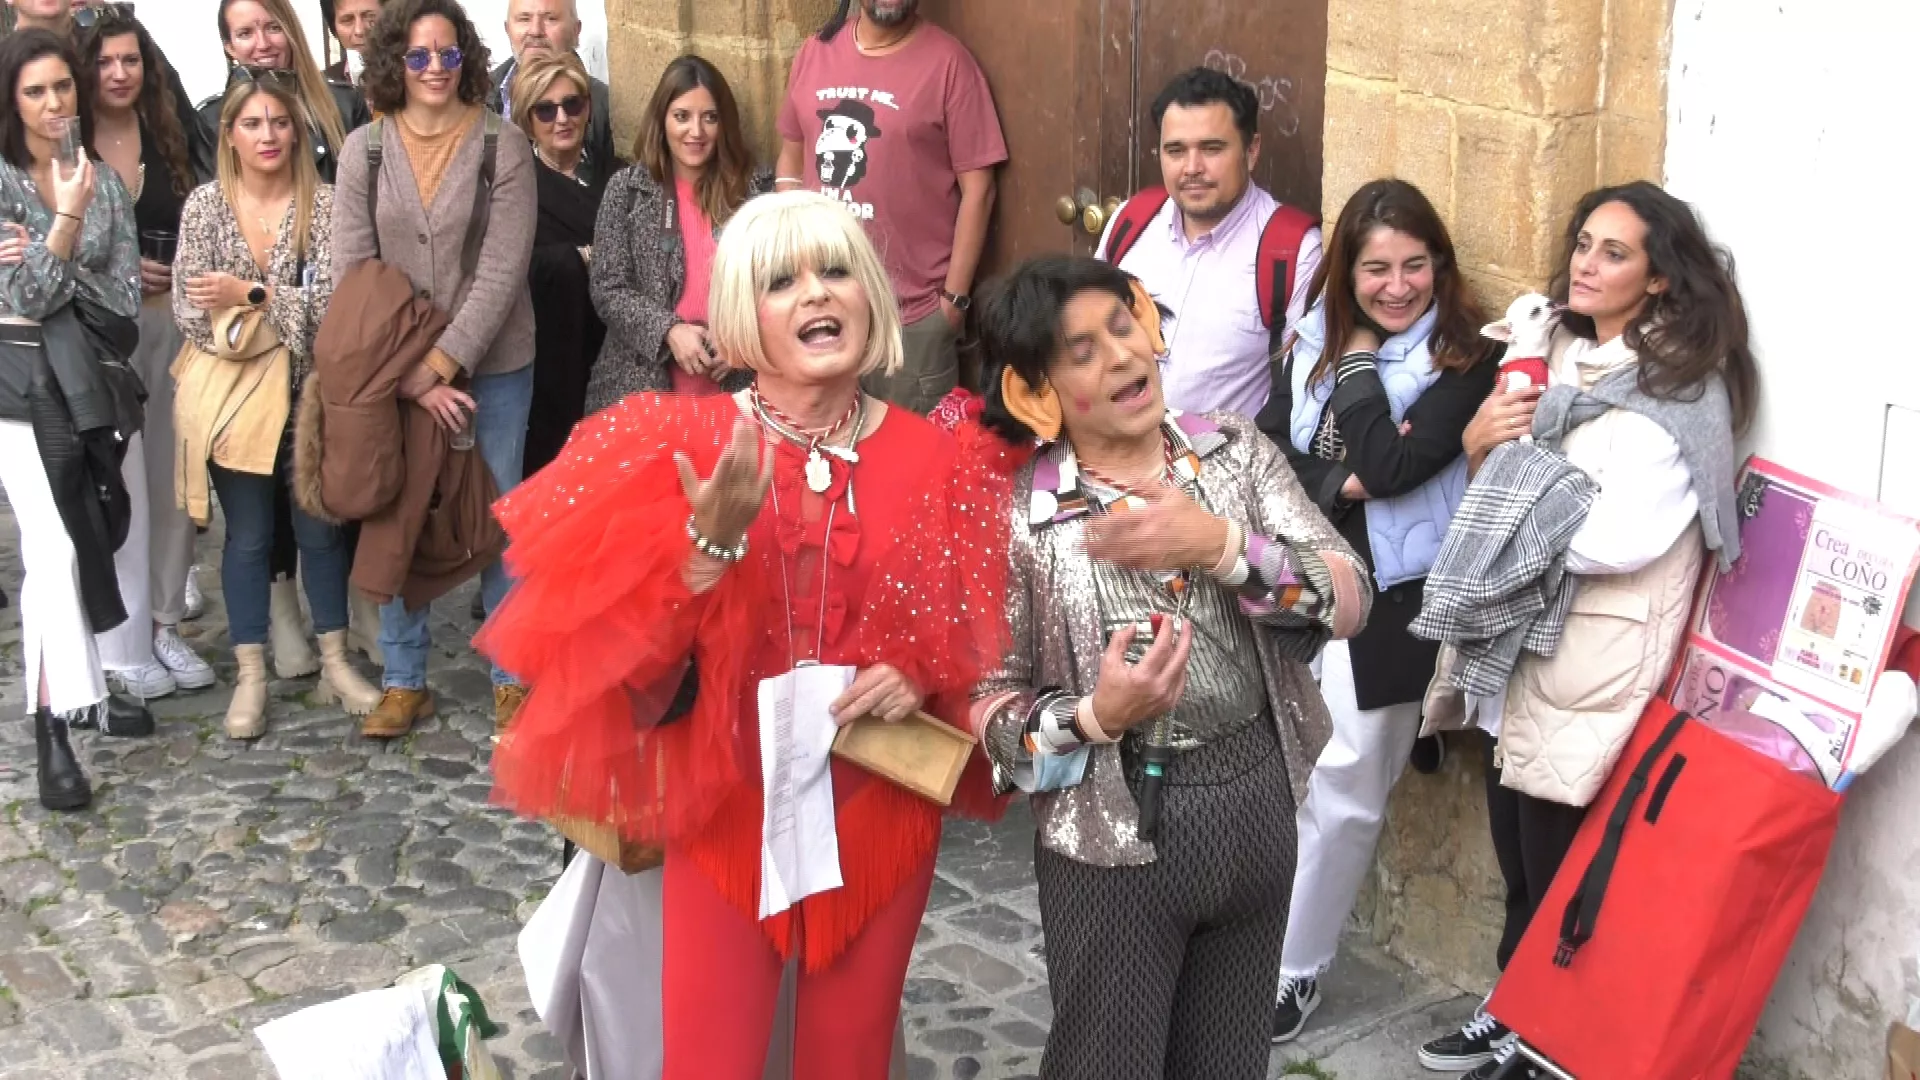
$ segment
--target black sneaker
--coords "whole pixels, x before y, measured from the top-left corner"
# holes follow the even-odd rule
[[[1321,1003],[1316,977],[1287,977],[1282,980],[1274,1012],[1272,1042],[1280,1045],[1294,1040],[1305,1027],[1308,1019]]]
[[[1498,1050],[1493,1058],[1463,1076],[1460,1080],[1494,1080],[1495,1076],[1502,1080],[1544,1080],[1546,1074],[1529,1060],[1512,1061],[1518,1055],[1519,1045],[1517,1040],[1509,1040]]]
[[[1515,1040],[1514,1033],[1481,1009],[1458,1031],[1447,1033],[1421,1046],[1418,1056],[1421,1066],[1432,1071],[1457,1073],[1477,1069],[1495,1060],[1500,1051]]]
[[[1444,741],[1438,734],[1417,738],[1410,754],[1409,763],[1416,772],[1423,775],[1432,775],[1440,771],[1446,758],[1446,747]]]

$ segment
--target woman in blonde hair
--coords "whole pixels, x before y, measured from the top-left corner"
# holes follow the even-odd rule
[[[292,88],[311,135],[305,142],[323,182],[333,183],[346,134],[371,119],[366,100],[354,87],[331,84],[313,58],[300,21],[287,0],[220,0],[216,14],[219,34],[230,63],[228,89],[251,72],[274,71]],[[225,91],[203,102],[197,109],[210,142],[217,141]]]
[[[313,341],[330,297],[333,189],[320,181],[308,144],[296,88],[272,72],[261,72],[229,89],[221,110],[216,181],[196,189],[184,207],[173,281],[175,318],[183,335],[195,349],[176,365],[175,430],[180,445],[176,476],[180,502],[203,523],[207,519],[207,485],[217,493],[227,526],[221,573],[238,673],[225,727],[230,738],[256,738],[265,731],[267,694],[264,653],[269,634],[269,592],[276,503],[288,483],[291,394],[311,365]],[[350,713],[366,714],[380,697],[346,659],[348,547],[340,529],[293,508],[292,526],[321,653],[320,696],[339,700]]]
[[[523,475],[531,475],[554,459],[584,412],[588,378],[605,336],[605,327],[592,306],[588,279],[595,225],[609,169],[581,169],[593,109],[589,75],[575,54],[534,56],[519,69],[512,83],[512,120],[533,141],[538,210],[528,281],[536,310],[534,384],[523,457]]]
[[[968,687],[997,647],[1001,620],[990,609],[1006,554],[992,555],[993,524],[953,496],[964,457],[954,439],[918,417],[861,393],[861,374],[896,369],[901,353],[899,318],[885,274],[859,223],[827,197],[797,192],[749,201],[722,232],[714,264],[711,321],[719,353],[756,374],[755,385],[730,396],[636,394],[584,422],[558,460],[498,505],[517,585],[478,639],[481,647],[527,680],[531,692],[493,760],[500,793],[521,813],[611,822],[632,840],[664,846],[664,1077],[760,1080],[785,960],[798,960],[793,1077],[878,1080],[887,1074],[904,975],[930,886],[942,815],[938,806],[844,760],[830,764],[837,879],[761,890],[761,731],[765,679],[834,677],[840,691],[816,721],[901,720],[921,709],[964,725]],[[785,734],[764,753],[793,754],[825,770],[824,747],[803,748]]]

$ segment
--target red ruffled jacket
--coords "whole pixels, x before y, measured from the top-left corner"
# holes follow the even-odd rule
[[[971,686],[1001,657],[1012,452],[972,424],[953,436],[898,408],[858,448],[862,459],[853,471],[855,515],[846,509],[847,468],[835,463],[833,484],[823,496],[804,490],[800,448],[781,443],[773,492],[747,535],[749,554],[704,595],[691,594],[681,575],[692,548],[685,528],[690,511],[673,458],[684,453],[702,477],[710,475],[740,413],[733,398],[641,394],[583,421],[559,458],[495,505],[511,541],[506,556],[516,586],[476,640],[481,650],[525,681],[531,692],[495,756],[496,800],[528,816],[576,818],[612,824],[630,841],[662,845],[692,860],[749,919],[757,916],[761,815],[756,685],[812,654],[816,629],[822,663],[894,665],[927,693],[927,711],[964,730]],[[940,807],[837,759],[833,776],[843,887],[809,897],[762,926],[783,957],[799,948],[809,971],[826,967],[938,846]],[[982,754],[964,776],[954,809],[974,815],[997,815]],[[665,725],[657,723],[692,658],[700,686],[690,715]]]

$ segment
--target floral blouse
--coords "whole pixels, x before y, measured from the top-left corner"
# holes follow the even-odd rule
[[[67,304],[79,293],[121,316],[136,317],[140,302],[139,255],[132,199],[116,173],[98,162],[94,163],[95,193],[85,211],[71,260],[60,260],[46,248],[46,237],[55,222],[55,212],[42,201],[30,174],[0,159],[0,220],[25,225],[31,239],[22,263],[0,266],[0,316],[41,320]]]
[[[183,210],[173,272],[173,304],[176,322],[184,337],[204,349],[213,348],[211,313],[192,306],[184,288],[190,278],[212,272],[224,272],[242,280],[274,287],[265,313],[292,357],[292,374],[296,388],[310,367],[313,342],[332,292],[331,235],[334,187],[323,184],[316,189],[305,258],[296,257],[291,239],[296,214],[290,211],[282,221],[264,274],[255,262],[237,218],[216,181],[202,185],[190,195]]]

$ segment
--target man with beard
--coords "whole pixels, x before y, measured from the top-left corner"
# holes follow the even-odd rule
[[[862,221],[881,254],[902,313],[905,355],[898,372],[867,376],[867,392],[925,415],[958,381],[957,339],[964,324],[994,197],[994,168],[1008,157],[986,78],[966,46],[918,15],[919,0],[841,0],[835,15],[796,54],[778,126],[782,143],[775,186],[819,191],[838,201]]]
[[[1226,411],[1252,417],[1261,410],[1271,391],[1271,357],[1305,309],[1307,293],[1321,257],[1321,232],[1311,215],[1280,203],[1251,181],[1261,148],[1258,134],[1259,100],[1253,89],[1220,72],[1200,67],[1175,76],[1151,106],[1163,185],[1140,193],[1111,218],[1098,253],[1144,283],[1153,298],[1172,312],[1165,335],[1168,351],[1161,361],[1167,405],[1190,412]]]
[[[511,80],[519,67],[536,56],[576,52],[582,25],[573,0],[509,0],[505,28],[513,56],[491,71],[493,92],[488,105],[510,120]],[[608,84],[589,75],[591,107],[583,157],[576,173],[583,183],[590,184],[607,179],[616,168],[611,129],[611,108]]]
[[[42,28],[68,39],[76,37],[76,25],[90,25],[97,9],[108,6],[86,0],[5,0],[11,15],[14,30]],[[213,147],[205,137],[178,72],[162,55],[162,73],[170,89],[188,145],[189,160],[198,181],[213,179]]]

